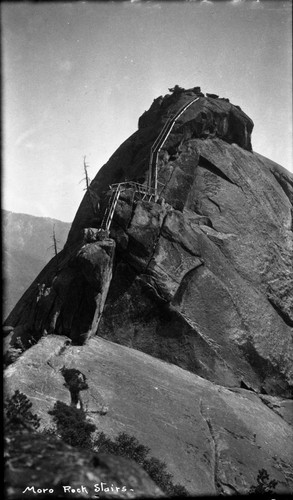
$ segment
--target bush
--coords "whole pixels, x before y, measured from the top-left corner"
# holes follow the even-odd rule
[[[91,434],[96,430],[96,426],[86,420],[86,415],[84,411],[73,406],[69,406],[60,401],[56,401],[53,409],[48,412],[53,418],[56,428],[51,427],[43,431],[43,434],[49,436],[58,436],[66,443],[75,447],[85,448],[94,451],[102,452],[125,457],[132,459],[140,464],[158,486],[166,493],[173,496],[187,496],[189,492],[182,486],[172,484],[172,475],[168,473],[166,464],[162,461],[154,457],[148,458],[150,449],[140,443],[136,438],[125,433],[121,433],[113,440],[108,437],[102,432],[98,433],[98,437],[93,441]],[[10,399],[5,401],[4,406],[6,424],[7,430],[14,430],[18,428],[25,428],[31,430],[37,430],[40,425],[40,418],[36,415],[29,412],[32,405],[26,395],[17,390]],[[269,485],[273,484],[272,480]]]
[[[120,433],[113,441],[102,432],[100,432],[95,440],[93,444],[96,447],[98,452],[109,453],[120,456],[123,456],[134,460],[142,466],[156,484],[166,493],[173,496],[187,496],[188,494],[187,490],[182,485],[174,485],[172,482],[172,475],[168,473],[166,464],[162,461],[154,457],[148,458],[147,457],[150,451],[149,448],[139,443],[136,438],[125,433]]]
[[[154,457],[148,458],[150,449],[140,443],[136,438],[125,433],[121,433],[113,440],[105,435],[103,432],[99,432],[96,439],[93,441],[91,435],[96,429],[96,426],[86,421],[86,416],[84,411],[57,401],[54,406],[53,410],[48,411],[53,416],[56,427],[56,431],[52,427],[43,431],[47,435],[57,434],[64,442],[72,446],[85,448],[102,453],[109,453],[118,456],[123,456],[133,460],[143,467],[156,484],[165,492],[170,495],[187,496],[188,494],[187,490],[181,485],[174,485],[172,482],[172,475],[167,472],[167,467],[165,463]]]
[[[142,465],[150,449],[139,443],[135,437],[130,436],[125,433],[120,433],[116,438],[114,442],[102,432],[100,432],[97,438],[94,442],[94,447],[97,447],[99,452],[109,453],[130,458],[134,460],[138,463]]]
[[[58,435],[56,427],[52,426],[50,427],[45,427],[41,432],[41,433],[43,436],[54,437],[54,438],[59,437],[57,438],[61,439],[61,436]]]
[[[25,394],[22,393],[18,390],[16,390],[11,398],[5,400],[4,405],[5,425],[8,432],[19,429],[24,429],[35,430],[39,428],[40,424],[40,418],[36,414],[32,414],[30,410],[32,404]]]
[[[86,448],[92,448],[92,441],[91,434],[96,430],[96,426],[86,420],[86,414],[82,409],[78,409],[72,406],[71,407],[60,401],[56,401],[53,409],[47,412],[52,415],[57,429],[57,433],[65,443],[75,447]]]
[[[278,483],[278,481],[274,480],[269,480],[269,475],[266,469],[262,468],[261,470],[260,468],[257,478],[257,484],[256,486],[252,486],[249,491],[249,494],[274,494],[275,492],[274,490]]]

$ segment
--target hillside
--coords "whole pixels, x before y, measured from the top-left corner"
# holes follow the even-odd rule
[[[10,312],[35,277],[52,257],[54,253],[52,246],[52,242],[53,227],[55,227],[56,237],[59,241],[58,245],[59,249],[63,249],[71,224],[52,219],[17,213],[2,210],[3,244],[3,267],[5,283],[3,307],[4,318]]]

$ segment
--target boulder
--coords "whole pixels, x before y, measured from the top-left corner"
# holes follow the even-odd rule
[[[112,455],[98,454],[85,450],[74,448],[53,437],[35,433],[25,432],[23,433],[16,433],[7,438],[6,443],[7,466],[6,483],[6,500],[17,500],[22,497],[33,499],[37,494],[37,498],[98,498],[140,498],[145,497],[149,498],[164,497],[163,491],[152,481],[144,470],[134,461]],[[22,455],[25,450],[25,459]]]

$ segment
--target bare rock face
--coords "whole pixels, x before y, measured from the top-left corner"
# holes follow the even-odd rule
[[[11,344],[15,344],[15,339],[19,338],[26,347],[31,336],[36,340],[41,336],[53,333],[68,334],[75,343],[82,343],[96,331],[104,305],[112,275],[112,271],[115,243],[112,239],[103,239],[105,240],[88,243],[85,239],[82,244],[75,246],[74,254],[62,252],[58,255],[58,259],[53,259],[44,269],[24,295],[21,310],[22,322],[10,333]],[[16,310],[13,310],[8,321],[12,318],[13,323]]]
[[[14,329],[8,336],[11,345],[19,336],[25,345],[47,333],[66,335],[77,345],[95,335],[129,346],[176,365],[226,387],[245,387],[270,396],[290,397],[292,393],[292,337],[293,315],[292,256],[292,206],[293,178],[285,169],[252,151],[251,144],[252,121],[240,108],[213,94],[206,97],[196,88],[187,90],[175,89],[173,94],[158,98],[139,120],[139,130],[120,147],[95,177],[78,210],[63,251],[50,262],[27,291],[7,319],[6,324]],[[198,97],[177,120],[159,154],[158,167],[158,202],[144,200],[130,190],[122,192],[115,211],[109,239],[101,239],[98,232],[109,198],[109,184],[127,181],[147,183],[150,149],[166,121],[187,103]],[[93,206],[94,200],[99,200],[99,206]]]
[[[165,462],[176,483],[182,484],[192,495],[245,494],[256,481],[259,469],[266,468],[270,478],[278,481],[276,493],[293,492],[292,447],[293,429],[279,413],[281,402],[279,398],[279,408],[275,412],[276,399],[268,405],[252,392],[244,389],[228,389],[204,379],[195,374],[136,350],[110,342],[98,337],[92,338],[84,346],[75,346],[64,336],[48,335],[28,350],[15,362],[6,369],[5,380],[7,395],[11,395],[17,389],[26,394],[33,404],[32,411],[41,417],[42,428],[52,425],[48,411],[52,409],[56,399],[70,405],[70,393],[64,384],[61,368],[78,370],[87,378],[88,388],[82,392],[83,403],[88,416],[97,428],[113,438],[120,432],[126,432],[151,449],[151,455]],[[134,489],[133,497],[158,495],[158,491],[139,469],[120,460],[100,457],[96,460],[92,453],[76,451],[60,442],[35,437],[32,441],[24,437],[11,443],[13,466],[10,478],[13,493],[19,491],[27,481],[40,487],[49,487],[54,477],[58,486],[70,484],[73,488],[83,483],[91,492],[93,484],[103,481]],[[21,451],[28,450],[24,461]]]

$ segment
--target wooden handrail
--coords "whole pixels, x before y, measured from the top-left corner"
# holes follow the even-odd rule
[[[157,168],[158,156],[159,152],[163,146],[172,130],[177,120],[186,110],[190,106],[200,98],[196,97],[190,101],[179,109],[173,117],[168,119],[161,131],[159,135],[151,147],[151,151],[149,165],[149,178],[148,182],[150,190],[151,189],[153,172],[153,165],[155,172],[155,180],[154,184],[155,196],[157,195]]]
[[[158,156],[160,151],[170,134],[178,118],[184,113],[186,109],[200,98],[196,97],[179,109],[173,117],[168,118],[156,139],[151,147],[149,166],[149,173],[148,186],[132,181],[127,181],[120,183],[116,183],[109,186],[111,190],[111,195],[101,223],[101,229],[109,231],[115,211],[117,203],[122,192],[128,189],[132,189],[136,192],[146,195],[155,197],[155,202],[157,199],[157,186],[158,182],[157,175],[157,170]],[[153,165],[155,170],[154,188],[152,185]]]

